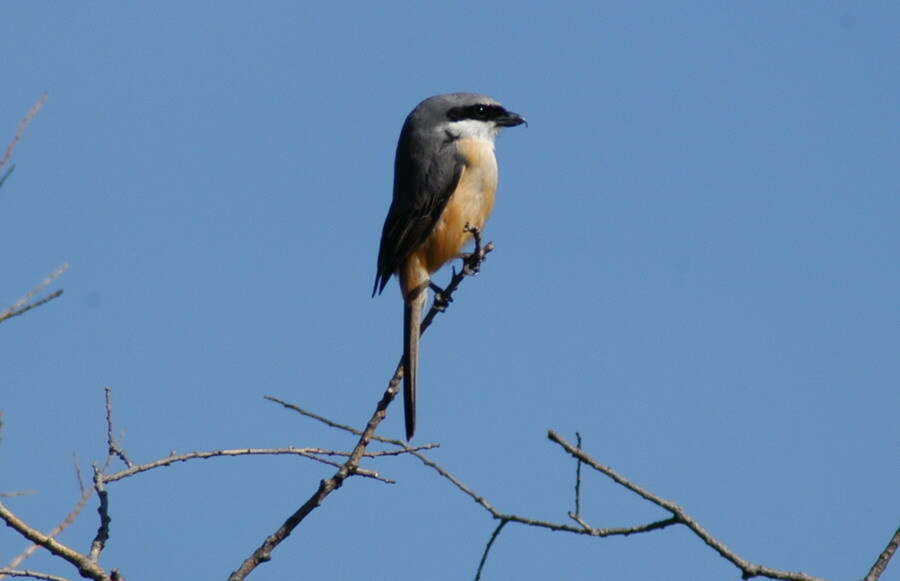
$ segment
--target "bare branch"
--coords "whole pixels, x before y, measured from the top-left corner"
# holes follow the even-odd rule
[[[112,407],[111,394],[112,388],[108,386],[104,388],[106,416],[107,430],[107,436],[108,454],[119,458],[130,468],[134,466],[133,462],[128,458],[124,451],[115,441],[113,434]]]
[[[251,448],[208,451],[199,451],[182,454],[174,454],[168,457],[144,464],[133,466],[115,473],[103,476],[103,480],[108,483],[127,478],[146,471],[190,460],[220,457],[255,455],[299,455],[313,460],[331,465],[338,465],[315,455],[318,454],[341,455],[350,455],[350,453],[314,448],[300,448],[288,447],[286,448]]]
[[[93,467],[94,475],[93,479],[94,485],[94,489],[97,493],[100,502],[97,511],[100,518],[100,524],[94,539],[91,544],[89,555],[89,559],[94,563],[98,563],[100,552],[105,548],[105,544],[109,537],[109,526],[111,521],[108,511],[108,494],[105,488],[104,478],[100,468],[95,464]]]
[[[64,292],[59,290],[31,304],[26,304],[30,300],[68,269],[69,264],[63,264],[56,269],[41,282],[22,297],[14,304],[0,313],[0,322],[22,314],[32,309],[40,306],[56,298]]]
[[[17,165],[13,164],[0,176],[0,189],[4,185],[6,181],[15,170]]]
[[[57,536],[71,524],[80,513],[93,494],[93,488],[85,488],[81,481],[80,470],[76,462],[76,476],[79,481],[81,491],[81,495],[75,506],[63,520],[46,535],[50,538],[54,538]],[[31,556],[41,546],[37,544],[31,544],[28,548],[11,560],[6,568],[15,569],[25,560]],[[6,578],[4,574],[0,569],[0,579]]]
[[[571,517],[572,518],[584,526],[584,522],[580,518],[581,478],[581,460],[576,458],[576,470],[575,493],[575,510]],[[582,438],[580,433],[576,432],[577,449],[581,449],[582,445]]]
[[[584,463],[607,476],[615,482],[654,504],[671,512],[673,516],[672,521],[686,526],[691,530],[706,544],[741,570],[743,579],[749,579],[755,577],[764,577],[794,581],[821,581],[821,579],[801,572],[793,572],[771,568],[751,563],[738,555],[713,536],[677,504],[662,498],[631,482],[609,467],[602,465],[584,452],[568,443],[551,429],[548,433],[548,438],[561,446],[564,450]]]
[[[481,506],[496,519],[554,530],[599,537],[626,535],[645,532],[677,524],[676,519],[668,519],[630,527],[606,528],[594,528],[584,525],[580,527],[575,527],[571,525],[529,518],[502,512],[498,510],[482,496],[478,494],[441,466],[431,460],[426,456],[418,452],[410,452],[427,466],[433,469]]]
[[[311,512],[322,503],[329,494],[341,486],[348,476],[359,473],[359,463],[368,445],[375,438],[375,431],[386,416],[386,410],[398,392],[398,387],[403,375],[402,362],[397,365],[394,373],[349,458],[331,478],[321,481],[318,488],[306,502],[302,505],[241,564],[229,577],[229,581],[240,581],[260,564],[271,559],[271,553],[294,529]],[[442,311],[452,298],[452,294],[466,276],[477,273],[480,265],[486,255],[493,248],[491,244],[481,248],[479,230],[467,227],[472,234],[476,244],[476,251],[464,259],[464,267],[460,273],[454,273],[450,283],[442,294],[442,305],[434,301],[422,323],[420,333],[424,333],[430,325],[437,313]],[[404,443],[397,441],[402,447],[407,448]],[[419,452],[409,451],[416,456]],[[350,427],[340,427],[352,431]],[[321,422],[324,418],[317,417]]]
[[[20,570],[12,568],[0,568],[0,579],[6,576],[17,577],[28,577],[36,579],[40,579],[50,581],[69,581],[67,578],[31,570]]]
[[[898,527],[893,536],[868,573],[863,581],[877,581],[887,566],[900,544],[900,527]]]
[[[271,559],[271,553],[293,530],[305,517],[321,504],[328,495],[342,485],[345,479],[357,471],[359,462],[377,427],[386,416],[386,409],[397,393],[402,374],[402,365],[398,365],[394,374],[351,455],[332,477],[321,481],[317,489],[307,501],[302,505],[272,534],[229,576],[229,581],[240,581],[260,564]]]
[[[60,289],[41,299],[25,306],[17,310],[13,309],[12,307],[0,313],[0,322],[3,322],[9,319],[23,314],[33,309],[41,306],[57,298],[62,295],[64,291]]]
[[[338,423],[293,404],[271,395],[265,395],[264,399],[280,404],[284,407],[316,420],[330,427],[339,429],[353,434],[359,436],[362,432],[350,426]]]
[[[110,581],[103,569],[84,555],[27,525],[2,503],[0,503],[0,517],[8,525],[30,541],[46,549],[53,554],[62,558],[77,567],[81,576],[99,581]]]
[[[45,92],[29,110],[21,121],[13,138],[8,145],[4,155],[0,160],[0,169],[2,169],[12,156],[16,147],[28,126],[34,117],[47,101],[47,95]]]
[[[20,490],[22,491],[0,492],[0,498],[11,498],[21,496],[32,495],[38,492],[34,490]]]
[[[274,396],[266,395],[264,399],[277,403],[288,409],[295,411],[305,416],[316,420],[330,427],[336,428],[358,436],[362,434],[362,432],[351,426],[339,423],[293,404],[280,399]],[[437,443],[431,443],[412,447],[402,440],[389,438],[373,434],[371,440],[394,445],[399,447],[399,450],[377,452],[364,454],[365,457],[373,457],[383,455],[391,455],[406,454],[411,452],[437,448],[441,445]]]
[[[479,581],[490,550],[492,546],[502,530],[509,521],[505,520],[501,520],[501,521],[493,532],[486,546],[476,572],[475,581]]]

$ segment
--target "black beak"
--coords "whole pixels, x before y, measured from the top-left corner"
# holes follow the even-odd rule
[[[527,126],[527,121],[517,113],[509,112],[507,111],[505,114],[495,119],[495,123],[499,126],[504,127],[512,127],[524,124]]]

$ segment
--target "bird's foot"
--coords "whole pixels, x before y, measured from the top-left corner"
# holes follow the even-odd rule
[[[434,293],[433,308],[440,312],[444,312],[453,300],[452,296],[445,294],[445,290],[432,282],[429,282],[429,287]]]
[[[483,246],[480,229],[467,223],[464,228],[466,232],[471,233],[474,243],[474,250],[470,253],[461,253],[460,257],[463,261],[462,273],[467,276],[472,276],[477,275],[480,271],[481,263],[486,259],[486,255],[493,250],[493,243],[489,242]]]

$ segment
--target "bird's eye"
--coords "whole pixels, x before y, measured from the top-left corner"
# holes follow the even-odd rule
[[[480,115],[485,115],[487,111],[487,107],[484,105],[477,105],[475,108],[475,112]]]

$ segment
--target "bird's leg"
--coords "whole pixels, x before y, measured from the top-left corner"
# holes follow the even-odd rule
[[[429,287],[434,293],[433,307],[440,312],[444,312],[453,300],[451,296],[445,294],[445,290],[437,285],[433,282],[429,280]],[[455,276],[455,269],[454,274]]]
[[[464,228],[466,232],[471,233],[474,243],[474,250],[470,253],[461,253],[460,257],[463,261],[463,267],[462,271],[464,275],[469,276],[477,275],[480,271],[480,264],[484,261],[486,256],[493,248],[492,242],[482,247],[482,241],[480,229],[467,223]]]

